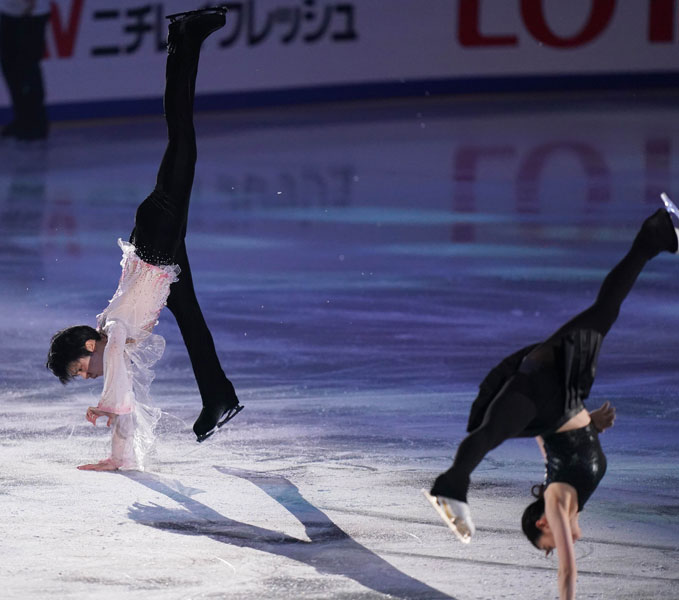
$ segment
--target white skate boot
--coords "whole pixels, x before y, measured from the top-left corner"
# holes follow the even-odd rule
[[[457,500],[440,496],[433,496],[423,488],[422,492],[443,520],[449,527],[460,541],[466,544],[470,543],[475,530],[468,504]]]

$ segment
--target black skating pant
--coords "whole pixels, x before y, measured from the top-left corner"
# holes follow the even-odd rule
[[[200,48],[200,42],[179,44],[174,53],[168,55],[164,104],[168,133],[168,143],[159,169],[155,188],[148,198],[138,207],[135,218],[135,227],[130,238],[142,260],[156,265],[177,264],[181,270],[178,281],[172,284],[167,305],[175,317],[187,349],[204,407],[219,404],[230,406],[236,403],[233,386],[225,375],[218,358],[212,336],[201,311],[194,289],[185,241],[189,205],[197,155],[193,115],[193,105]]]
[[[0,61],[11,99],[13,111],[12,128],[17,137],[24,139],[36,139],[46,137],[48,129],[47,115],[44,103],[45,93],[40,63],[45,51],[45,31],[49,15],[16,17],[0,13]]]
[[[609,273],[604,280],[594,304],[566,323],[543,343],[530,353],[517,374],[510,378],[489,405],[480,426],[470,433],[459,445],[452,467],[436,479],[431,494],[445,496],[466,502],[471,473],[478,465],[487,453],[509,438],[519,437],[531,423],[548,421],[560,409],[553,405],[558,402],[558,393],[547,397],[533,397],[531,379],[539,371],[544,378],[544,367],[554,367],[554,353],[549,343],[571,332],[584,329],[593,330],[605,336],[617,318],[621,305],[647,262],[662,250],[676,251],[676,237],[668,214],[661,209],[644,222],[628,253]],[[556,374],[552,380],[557,381]]]

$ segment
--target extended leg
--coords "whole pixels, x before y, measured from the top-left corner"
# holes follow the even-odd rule
[[[238,405],[238,399],[232,384],[225,375],[218,358],[211,333],[205,321],[194,291],[190,267],[184,241],[176,253],[176,262],[181,268],[179,280],[172,285],[167,305],[176,319],[189,355],[204,407],[199,418],[194,425],[194,432],[200,437],[213,429],[224,412]]]
[[[467,493],[472,472],[487,453],[507,439],[520,435],[537,414],[536,406],[527,395],[525,374],[518,374],[509,380],[493,400],[486,411],[482,424],[465,438],[458,448],[453,465],[450,469],[437,478],[429,494],[425,490],[425,495],[437,512],[460,540],[465,543],[470,542],[475,530],[467,500]]]
[[[660,209],[644,221],[629,251],[623,258],[609,273],[604,280],[594,304],[562,326],[550,339],[557,339],[570,332],[580,329],[591,329],[605,336],[617,318],[621,306],[647,262],[662,251],[676,252],[678,241],[670,216],[664,209]]]
[[[164,104],[168,130],[168,144],[160,166],[154,191],[138,208],[131,240],[141,258],[154,264],[179,264],[181,271],[178,281],[171,287],[168,306],[176,319],[187,348],[202,399],[203,409],[193,428],[199,439],[216,426],[223,414],[239,404],[231,383],[225,376],[216,353],[213,340],[203,316],[196,297],[184,241],[197,152],[193,119],[193,105],[200,47],[206,37],[224,24],[224,9],[208,9],[177,16],[170,25]]]
[[[471,473],[478,465],[486,454],[506,440],[521,434],[537,414],[536,406],[528,396],[524,383],[527,376],[519,374],[509,380],[488,407],[481,425],[467,436],[459,446],[452,467],[437,478],[431,491],[432,495],[450,498],[466,503]]]
[[[164,105],[168,131],[168,143],[157,176],[156,187],[149,197],[138,207],[135,219],[135,229],[131,237],[140,257],[154,264],[171,264],[185,235],[191,189],[193,183],[197,153],[193,117],[193,106],[197,71],[201,45],[204,38],[224,24],[224,12],[213,11],[198,11],[189,17],[172,22],[169,28]]]

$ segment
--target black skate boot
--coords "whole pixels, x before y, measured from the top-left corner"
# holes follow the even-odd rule
[[[165,18],[170,20],[167,49],[169,54],[174,54],[181,43],[187,43],[193,46],[200,46],[205,39],[212,33],[225,25],[225,14],[227,10],[225,6],[218,6],[204,9],[169,15]]]
[[[212,402],[205,402],[200,414],[193,426],[193,430],[197,437],[197,441],[200,443],[215,433],[215,431],[232,419],[245,407],[240,404],[232,386],[231,393],[226,398]]]
[[[677,211],[677,216],[679,216],[679,212],[669,198],[664,196],[663,201],[665,202],[666,208],[659,209],[644,221],[638,234],[635,239],[635,243],[641,244],[647,251],[651,258],[664,251],[675,253],[679,250],[679,232],[675,228],[671,216],[672,212],[672,208]]]

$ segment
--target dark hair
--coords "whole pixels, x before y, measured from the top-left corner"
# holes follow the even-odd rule
[[[66,328],[56,333],[51,340],[46,365],[59,380],[63,384],[65,384],[74,377],[68,372],[68,365],[82,357],[91,355],[93,353],[86,349],[85,344],[88,340],[93,339],[97,341],[102,339],[101,334],[91,327],[83,325]]]
[[[543,533],[536,525],[536,521],[540,519],[543,515],[545,510],[544,493],[545,487],[544,483],[532,486],[531,491],[532,495],[538,499],[527,506],[522,517],[522,530],[530,542],[537,548],[537,544]]]

